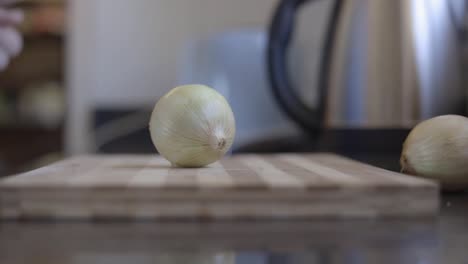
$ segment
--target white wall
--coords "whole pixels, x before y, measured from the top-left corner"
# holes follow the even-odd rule
[[[98,11],[93,4],[94,0],[69,0],[67,8],[68,12],[68,31],[66,51],[67,106],[65,134],[65,152],[72,154],[87,152],[91,144],[88,134],[90,126],[90,110],[92,94],[97,87],[97,77],[96,73],[97,67],[95,58],[97,57],[97,23],[96,19]]]
[[[275,0],[159,0],[90,0],[97,3],[98,14],[97,21],[98,32],[97,47],[99,51],[96,58],[97,64],[97,73],[99,77],[95,100],[101,104],[112,104],[139,105],[143,103],[152,104],[157,97],[171,88],[176,82],[178,52],[182,49],[185,43],[193,38],[238,27],[262,27],[266,25]]]

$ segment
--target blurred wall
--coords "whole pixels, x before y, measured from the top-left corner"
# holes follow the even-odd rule
[[[206,37],[212,34],[240,28],[267,28],[273,10],[279,0],[107,0],[69,0],[69,34],[67,50],[68,110],[66,133],[66,151],[70,154],[86,153],[91,150],[92,138],[89,133],[91,124],[91,112],[95,105],[102,107],[111,106],[150,107],[162,95],[177,84],[178,65],[182,51],[190,40]],[[303,85],[315,83],[318,53],[325,25],[325,21],[331,1],[325,1],[311,3],[301,10],[297,31],[298,40],[293,43],[301,53],[296,55],[296,66],[292,71],[295,77],[299,78],[300,87],[307,91],[306,98],[312,102],[316,96],[312,85]]]
[[[241,27],[265,27],[276,0],[262,0],[256,1],[242,0],[80,0],[70,0],[69,10],[70,14],[69,33],[70,33],[67,50],[68,65],[68,83],[69,109],[66,140],[67,152],[73,154],[87,152],[92,142],[88,134],[90,123],[89,112],[93,105],[106,106],[134,106],[151,105],[160,96],[176,84],[178,52],[188,40],[192,38]]]
[[[66,131],[66,147],[69,154],[89,152],[93,143],[90,133],[91,111],[96,107],[151,107],[158,98],[177,84],[177,77],[181,54],[189,42],[217,33],[240,28],[266,28],[277,0],[69,0],[69,34],[67,54],[67,71],[69,106]],[[400,126],[408,120],[419,120],[418,112],[428,109],[434,112],[448,105],[461,94],[458,90],[444,95],[445,90],[438,87],[450,86],[459,89],[457,85],[450,84],[457,81],[453,57],[454,48],[450,30],[446,29],[446,11],[444,16],[435,14],[422,21],[427,25],[431,24],[430,35],[436,38],[442,37],[444,41],[428,41],[417,34],[409,36],[413,31],[421,33],[427,32],[408,20],[393,24],[395,14],[401,12],[400,4],[420,3],[416,0],[391,3],[385,0],[348,0],[341,25],[342,33],[337,43],[330,95],[341,91],[343,96],[329,96],[337,100],[329,102],[329,125],[336,127],[343,125],[367,125],[371,127]],[[292,57],[295,63],[291,66],[293,79],[311,105],[315,100],[317,64],[327,17],[331,1],[323,0],[310,3],[301,10],[300,19],[297,25],[298,37]],[[415,60],[413,37],[429,48],[423,49],[418,47],[418,51],[428,52],[437,56],[418,56],[422,58],[434,57],[434,62],[428,64]],[[415,104],[420,97],[432,99],[422,104]],[[399,41],[404,41],[405,49],[396,49]],[[437,108],[439,100],[448,102]],[[425,70],[427,77],[416,70]],[[419,10],[419,8],[404,8],[403,10]],[[428,85],[421,85],[423,80],[428,80]],[[410,15],[416,19],[421,16]],[[341,111],[343,115],[333,113]],[[360,13],[353,13],[360,8]]]
[[[69,154],[89,152],[93,143],[89,134],[91,113],[95,106],[103,107],[112,106],[151,107],[158,98],[177,84],[178,65],[183,49],[188,42],[216,33],[239,28],[266,28],[277,0],[69,0],[69,34],[67,50],[67,73],[69,105],[66,130],[66,147]],[[328,123],[334,127],[350,125],[373,127],[398,126],[421,118],[420,112],[426,117],[447,112],[463,93],[456,67],[457,57],[454,33],[450,26],[450,22],[445,1],[423,1],[347,0],[337,42],[329,101]],[[291,74],[296,86],[300,88],[305,98],[312,104],[315,100],[317,65],[325,23],[332,0],[312,1],[301,10],[292,57]],[[424,4],[426,9],[417,6]]]

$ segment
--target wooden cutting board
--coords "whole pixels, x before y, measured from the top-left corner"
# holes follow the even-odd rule
[[[205,168],[173,168],[166,160],[154,155],[136,155],[84,156],[68,159],[39,169],[0,180],[0,218],[7,219],[42,218],[62,218],[85,219],[108,218],[154,219],[169,218],[235,219],[240,218],[295,218],[328,217],[334,218],[349,217],[406,217],[435,215],[438,210],[438,186],[433,182],[384,170],[331,154],[276,154],[272,155],[236,155],[228,157]]]

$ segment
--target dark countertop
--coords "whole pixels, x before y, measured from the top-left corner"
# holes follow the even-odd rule
[[[439,218],[375,220],[338,220],[228,222],[144,222],[0,222],[0,263],[10,264],[23,263],[47,264],[90,263],[223,263],[253,264],[340,263],[398,263],[403,264],[468,263],[468,193],[444,195]]]

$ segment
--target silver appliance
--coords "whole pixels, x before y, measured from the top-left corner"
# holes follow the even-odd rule
[[[441,114],[466,114],[466,89],[463,84],[463,45],[465,37],[464,25],[466,21],[466,0],[321,0],[329,2],[329,17],[323,37],[317,74],[317,83],[311,83],[307,89],[316,89],[316,102],[306,102],[301,92],[305,87],[296,87],[297,82],[288,66],[292,43],[297,36],[297,25],[300,18],[299,11],[307,5],[314,5],[321,1],[301,0],[280,0],[270,24],[267,57],[268,74],[273,92],[277,101],[286,114],[310,134],[315,135],[328,128],[349,129],[372,129],[409,128],[419,121]]]

